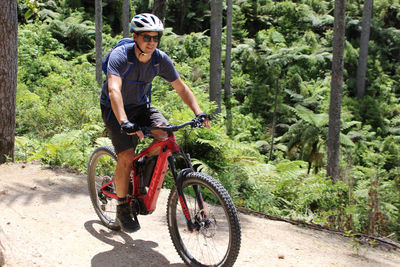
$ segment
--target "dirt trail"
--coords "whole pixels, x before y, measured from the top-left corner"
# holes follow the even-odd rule
[[[0,267],[5,259],[5,266],[157,266],[184,266],[173,246],[169,236],[165,218],[167,191],[163,190],[157,205],[157,210],[151,215],[139,217],[142,229],[136,233],[132,234],[111,231],[101,225],[92,207],[88,194],[85,176],[72,174],[62,170],[51,170],[35,164],[2,164],[0,168],[0,252]],[[378,248],[359,247],[359,251],[353,247],[351,241],[343,237],[323,232],[305,229],[282,222],[268,220],[241,214],[242,234],[242,245],[236,266],[400,266],[400,252],[388,252]]]

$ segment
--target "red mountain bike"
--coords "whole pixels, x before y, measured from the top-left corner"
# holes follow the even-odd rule
[[[169,194],[167,205],[167,218],[169,232],[173,243],[179,255],[186,264],[193,266],[232,266],[236,260],[239,252],[241,240],[241,229],[237,211],[230,196],[224,187],[213,177],[195,171],[190,161],[189,155],[183,152],[178,145],[173,133],[186,126],[197,127],[202,127],[202,122],[197,118],[184,124],[156,127],[145,127],[141,128],[146,137],[151,136],[150,130],[159,129],[166,131],[169,139],[151,145],[136,156],[133,161],[132,166],[128,201],[132,208],[132,216],[151,214],[155,209],[158,196],[161,189],[168,166],[170,167],[174,181],[174,185]],[[112,147],[99,147],[93,153],[90,159],[88,169],[88,183],[91,200],[97,214],[104,225],[112,230],[120,230],[119,225],[115,223],[117,199],[113,178],[117,157]],[[146,153],[160,146],[162,151],[159,155],[147,158]],[[185,165],[178,173],[179,165]]]

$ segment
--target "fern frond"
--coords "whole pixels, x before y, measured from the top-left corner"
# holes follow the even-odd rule
[[[305,175],[307,172],[307,162],[303,161],[282,161],[276,166],[277,172],[278,173],[280,177],[293,178],[297,177],[301,175]]]
[[[236,177],[241,176],[252,183],[254,183],[259,180],[265,180],[265,179],[273,177],[277,175],[275,166],[268,164],[263,163],[253,164],[245,164],[242,162],[237,162],[239,163],[235,163],[228,167],[230,171],[234,173]]]
[[[206,144],[210,146],[211,146],[212,149],[221,150],[223,148],[224,144],[224,143],[220,141],[210,140],[199,138],[198,137],[197,142],[199,142],[201,144]]]
[[[339,140],[341,145],[343,145],[353,147],[356,145],[354,143],[347,135],[340,133],[340,140]]]
[[[394,135],[400,135],[400,127],[388,127],[389,134],[390,133]]]
[[[396,116],[391,119],[390,122],[391,125],[400,125],[400,114]]]
[[[396,142],[400,143],[400,136],[393,136],[393,138]]]
[[[234,156],[230,158],[229,159],[230,162],[235,163],[246,164],[251,165],[255,165],[260,163],[260,160],[258,158],[249,156],[243,156],[237,155],[239,156]]]
[[[238,154],[243,155],[256,157],[260,157],[260,154],[255,146],[250,145],[246,143],[234,141],[229,141],[225,142],[225,148],[229,154],[233,155]]]
[[[322,127],[327,125],[329,121],[329,115],[325,113],[317,114],[316,114],[311,110],[301,105],[297,105],[294,110],[294,111],[299,118],[314,126],[318,127]]]
[[[302,95],[295,92],[291,90],[287,89],[284,90],[294,101],[299,102],[303,101],[303,99],[304,99]]]
[[[191,159],[192,165],[196,167],[197,171],[202,172],[208,174],[212,176],[215,176],[216,173],[215,172],[212,168],[208,166],[205,162],[198,159],[193,158]]]
[[[355,125],[361,125],[361,122],[357,121],[352,121],[348,122],[345,122],[341,123],[341,130],[346,130],[350,128]]]

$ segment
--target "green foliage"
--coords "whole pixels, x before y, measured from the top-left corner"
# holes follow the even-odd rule
[[[67,132],[56,134],[46,142],[43,142],[39,151],[27,159],[29,161],[39,159],[44,163],[51,165],[58,165],[76,169],[80,172],[86,172],[87,162],[91,154],[94,150],[93,146],[99,134],[104,130],[101,126],[89,125],[83,125],[83,128],[79,130],[74,130]],[[17,147],[18,150],[24,149],[27,145],[25,139],[21,139]]]
[[[57,17],[53,19],[47,20],[49,30],[55,38],[61,41],[67,48],[71,49],[72,47],[79,52],[87,52],[94,47],[93,41],[95,34],[95,30],[93,22],[84,19],[81,13],[74,12],[63,20]]]
[[[326,152],[332,51],[333,15],[333,1],[302,0],[294,1],[251,0],[233,2],[233,44],[231,73],[233,132],[227,137],[224,119],[226,115],[225,106],[213,121],[211,130],[200,129],[190,133],[181,130],[176,136],[183,149],[191,154],[195,167],[218,178],[230,192],[236,204],[274,215],[305,220],[352,232],[377,233],[397,239],[400,228],[400,156],[399,152],[400,132],[400,73],[399,60],[400,22],[398,1],[375,1],[368,61],[366,96],[362,99],[355,99],[362,7],[359,1],[349,1],[347,8],[343,95],[341,121],[341,181],[335,184],[325,178]],[[15,155],[19,161],[40,160],[47,164],[66,166],[85,172],[88,158],[95,147],[110,143],[104,132],[98,101],[100,89],[95,81],[94,20],[93,2],[80,0],[44,1],[19,0],[18,73],[16,139]],[[191,1],[168,1],[164,35],[159,47],[172,58],[180,75],[193,91],[203,111],[214,114],[216,106],[208,101],[209,60],[209,2]],[[167,81],[158,78],[153,81],[152,101],[171,123],[177,124],[191,119],[193,115]],[[121,1],[103,1],[103,55],[121,38]],[[132,14],[151,11],[153,1],[131,1]],[[272,145],[272,124],[276,90],[278,89],[276,123]],[[273,145],[272,158],[266,157]],[[141,143],[138,147],[142,148],[148,143]]]
[[[59,42],[46,33],[46,25],[40,24],[22,26],[19,32],[19,51],[18,56],[19,68],[18,72],[17,107],[16,113],[17,121],[16,134],[33,133],[41,137],[49,137],[64,130],[79,129],[83,123],[99,123],[98,96],[99,90],[94,78],[94,67],[86,61],[82,60],[76,62],[64,60],[62,55],[65,50]]]

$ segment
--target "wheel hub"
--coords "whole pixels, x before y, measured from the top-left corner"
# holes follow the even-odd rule
[[[201,210],[197,212],[195,216],[195,220],[196,230],[200,233],[206,238],[212,238],[215,236],[216,232],[217,225],[216,220],[214,217],[210,218],[205,215],[207,213],[203,210]]]

